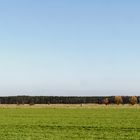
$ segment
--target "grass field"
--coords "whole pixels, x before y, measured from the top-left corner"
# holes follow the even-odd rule
[[[71,140],[69,139],[76,140],[140,140],[140,107],[136,106],[137,107],[133,107],[125,106],[127,107],[107,106],[109,107],[104,106],[86,107],[75,106],[71,107],[69,106],[53,107],[55,106],[49,107],[42,106],[38,107],[22,107],[12,106],[14,107],[6,106],[0,106],[0,140]]]

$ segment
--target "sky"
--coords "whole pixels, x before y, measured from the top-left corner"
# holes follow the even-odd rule
[[[72,95],[80,96],[121,95],[140,95],[140,32],[140,0],[119,0],[115,1],[109,0],[33,0],[1,0],[0,3],[0,96],[23,95],[45,95],[74,96]]]

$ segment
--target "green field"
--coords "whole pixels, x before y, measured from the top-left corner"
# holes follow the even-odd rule
[[[41,107],[43,108],[0,108],[0,140],[70,140],[68,139],[77,140],[128,140],[126,139],[133,140],[140,140],[140,107],[127,107],[123,108],[119,107],[105,107],[83,108],[82,107],[76,108],[47,108]]]

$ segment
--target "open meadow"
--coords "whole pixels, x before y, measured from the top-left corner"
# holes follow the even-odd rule
[[[61,105],[57,106],[57,105],[44,106],[46,105],[38,106],[28,106],[4,105],[0,105],[0,140],[140,140],[140,108],[138,105],[134,106],[118,106],[88,105],[83,106],[77,105],[64,105],[66,106]]]

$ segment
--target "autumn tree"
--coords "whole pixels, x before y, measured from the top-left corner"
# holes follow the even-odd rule
[[[136,96],[131,96],[129,100],[130,102],[130,104],[134,105],[135,103],[136,105],[138,101]]]
[[[123,100],[121,96],[115,96],[115,99],[114,100],[117,105],[124,103],[123,102]]]

